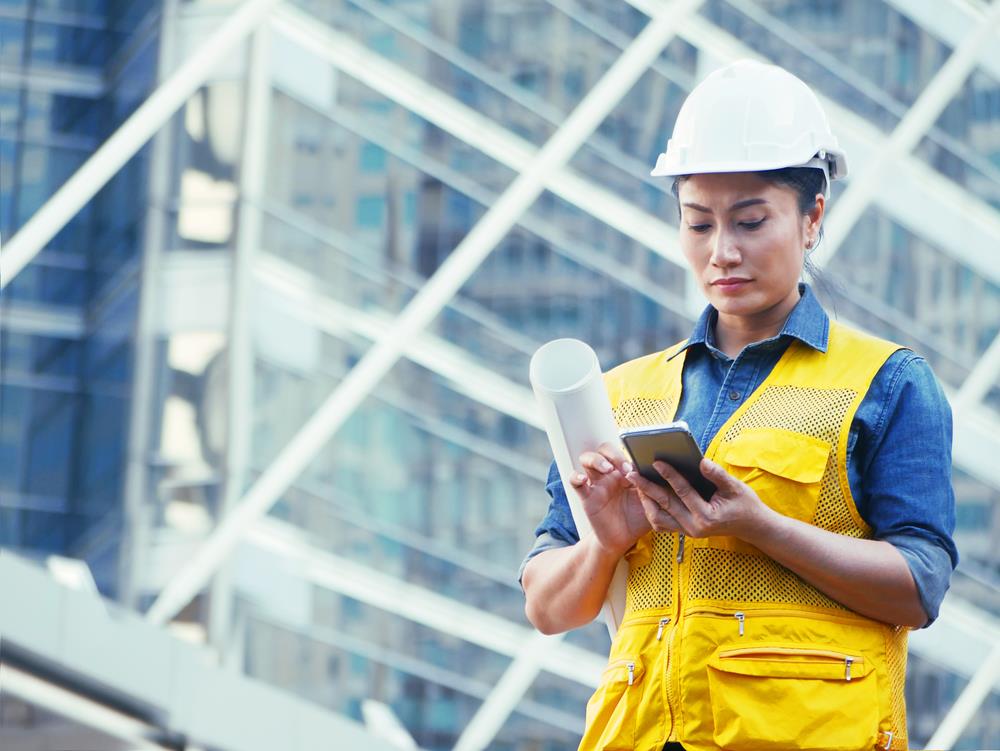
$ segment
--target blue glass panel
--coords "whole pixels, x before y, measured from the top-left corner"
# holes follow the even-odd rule
[[[385,199],[381,196],[360,196],[357,202],[356,222],[359,227],[364,228],[380,228],[384,225],[385,219]]]
[[[386,153],[384,149],[372,143],[365,142],[361,147],[359,158],[360,167],[363,172],[371,173],[384,171],[386,166]]]

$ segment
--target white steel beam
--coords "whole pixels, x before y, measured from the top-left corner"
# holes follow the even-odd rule
[[[245,489],[254,421],[254,351],[251,330],[255,279],[253,269],[262,234],[262,202],[264,195],[271,93],[270,54],[270,27],[262,23],[251,38],[246,84],[242,155],[240,163],[238,225],[231,269],[232,288],[228,327],[226,418],[226,444],[219,519],[224,519],[235,506]],[[231,566],[225,565],[220,567],[212,583],[208,622],[210,643],[218,650],[224,661],[239,661],[242,657],[241,651],[233,648],[231,639],[233,599]]]
[[[990,389],[997,385],[1000,380],[1000,335],[997,335],[982,356],[975,368],[970,372],[954,400],[955,409],[967,409],[974,406],[983,399]]]
[[[827,265],[874,197],[882,188],[887,170],[903,156],[911,152],[927,130],[936,120],[968,76],[974,66],[981,51],[989,44],[995,43],[1000,16],[1000,2],[995,2],[983,20],[958,46],[896,127],[877,153],[850,181],[847,188],[834,205],[826,222],[827,240],[819,246],[813,255],[813,261],[820,265]]]
[[[994,647],[989,656],[973,676],[948,712],[931,738],[926,744],[928,748],[948,750],[952,748],[991,692],[1000,682],[1000,644]]]
[[[402,355],[405,345],[435,317],[542,192],[551,173],[565,165],[668,44],[678,23],[700,4],[702,0],[678,0],[663,7],[542,148],[526,170],[516,178],[399,315],[390,334],[381,338],[364,356],[252,486],[238,506],[211,535],[195,555],[161,593],[146,616],[153,622],[163,623],[173,616],[197,593],[253,523],[269,509]],[[285,5],[280,14],[280,23],[313,24],[309,17]]]
[[[916,23],[926,32],[952,48],[958,47],[974,29],[984,22],[985,13],[982,4],[963,0],[883,0],[889,5]],[[994,45],[981,50],[979,63],[995,79],[1000,81],[1000,45]]]
[[[149,740],[160,734],[158,729],[88,698],[41,679],[5,663],[0,663],[0,695],[7,694],[18,698],[34,706],[43,708],[86,727],[92,728],[129,744],[134,751],[162,751],[173,748],[173,744],[159,744]]]
[[[0,257],[0,291],[10,282],[143,145],[160,129],[197,88],[204,83],[217,65],[262,21],[278,0],[245,0],[200,46],[192,55],[179,66],[48,200],[9,241]]]
[[[518,172],[525,171],[539,153],[537,147],[435,87],[423,79],[378,55],[350,36],[309,21],[308,17],[285,6],[274,14],[273,27],[280,33],[374,90],[479,150],[496,161]],[[563,164],[556,164],[545,176],[545,186],[548,190],[676,264],[686,268],[686,263],[678,247],[676,229],[670,224],[643,210],[625,198],[595,184]],[[678,27],[684,29],[684,23],[678,21]]]
[[[317,549],[302,531],[290,524],[269,517],[255,521],[245,536],[245,543],[293,562],[295,571],[314,584],[497,653],[516,658],[526,643],[533,640],[534,630],[431,590],[386,574],[352,559]],[[585,686],[595,687],[607,662],[607,657],[556,639],[549,642],[550,649],[540,650],[538,661],[542,670]]]
[[[466,726],[454,747],[454,751],[482,751],[487,748],[540,672],[542,656],[563,638],[563,634],[548,636],[535,631],[523,646],[474,716]]]
[[[897,175],[890,190],[883,190],[874,197],[875,202],[897,222],[986,279],[1000,285],[1000,267],[981,248],[995,246],[1000,235],[1000,212],[911,154],[905,154],[896,161]],[[863,163],[876,158],[885,141],[885,135],[869,122],[840,104],[820,95],[824,108],[841,143],[851,156],[852,163]],[[678,36],[721,63],[747,58],[771,62],[730,34],[700,16],[693,16],[678,30]],[[631,5],[648,14],[655,10],[657,3],[653,0],[627,0]]]
[[[491,408],[542,430],[531,389],[507,379],[482,363],[460,347],[426,331],[421,331],[405,343],[403,353],[408,359],[448,380],[455,391]],[[297,312],[318,329],[335,334],[348,331],[375,342],[390,334],[395,324],[395,318],[388,314],[360,310],[324,295],[315,288],[315,280],[310,274],[270,254],[261,254],[255,270],[258,284],[279,293],[294,306]]]
[[[524,169],[536,152],[532,145],[420,79],[398,68],[353,40],[328,29],[303,29],[296,24],[278,23],[278,31],[362,80],[365,84],[513,169]],[[552,173],[547,184],[549,190],[684,268],[688,268],[678,248],[675,228],[565,168]],[[957,223],[966,222],[981,227],[980,237],[1000,237],[1000,219],[992,209],[977,207],[975,199],[921,163],[908,156],[901,159],[914,177],[899,186],[901,191],[926,187],[928,192],[917,197],[940,208]],[[1000,452],[1000,441],[978,423],[974,428],[956,419],[956,464],[990,485],[1000,489],[1000,467],[980,464],[973,455],[958,447],[977,447]],[[747,47],[694,14],[679,29],[677,34],[700,46],[722,61],[755,55]],[[870,125],[833,103],[827,103],[828,111],[835,109],[854,139],[876,152],[875,140],[882,139]],[[970,256],[961,261],[977,259],[977,269],[1000,279],[1000,267],[992,263],[970,243],[959,243]],[[654,11],[658,6],[647,0],[629,0],[641,10]],[[933,212],[921,210],[917,219],[926,230]],[[933,226],[949,228],[954,222],[937,215]],[[996,420],[992,413],[984,413],[982,422],[994,424]],[[899,212],[912,207],[903,202],[893,205]],[[889,191],[889,201],[899,191]],[[946,233],[954,241],[956,233]]]

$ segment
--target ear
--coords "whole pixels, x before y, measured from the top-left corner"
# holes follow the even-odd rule
[[[818,232],[825,214],[826,197],[821,193],[817,193],[815,197],[815,202],[813,207],[807,214],[808,219],[807,228],[811,235],[815,236]]]

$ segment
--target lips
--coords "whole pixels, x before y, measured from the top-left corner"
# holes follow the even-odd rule
[[[751,280],[744,278],[738,278],[734,277],[732,278],[725,278],[716,280],[711,283],[715,286],[726,287],[735,287],[749,282]]]

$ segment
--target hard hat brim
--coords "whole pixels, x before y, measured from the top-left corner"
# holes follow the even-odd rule
[[[807,162],[792,164],[783,161],[737,162],[712,162],[690,163],[679,167],[671,164],[665,153],[660,155],[650,175],[654,177],[666,177],[710,173],[727,173],[767,171],[793,167],[818,166]],[[847,174],[846,159],[842,153],[834,152],[827,150],[827,159],[830,169],[830,180],[843,179]]]

